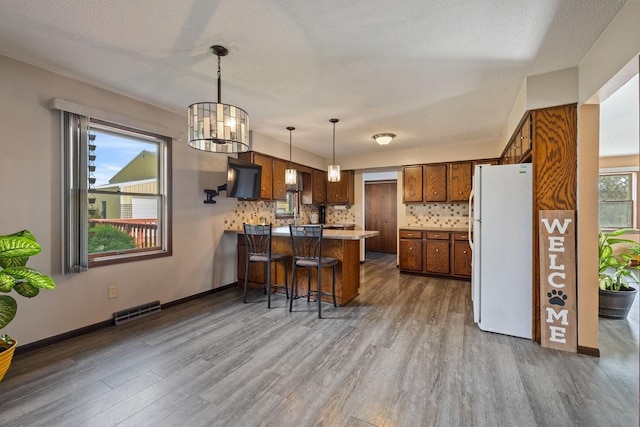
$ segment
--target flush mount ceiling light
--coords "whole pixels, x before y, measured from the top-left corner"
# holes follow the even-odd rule
[[[328,166],[328,173],[327,177],[329,182],[340,182],[340,166],[336,164],[335,159],[335,124],[340,120],[336,118],[333,118],[329,120],[333,125],[333,157],[332,164]]]
[[[215,45],[210,48],[212,53],[218,57],[218,75],[217,86],[218,98],[217,102],[201,102],[192,104],[188,108],[188,145],[193,148],[204,151],[224,154],[245,152],[249,150],[249,116],[246,111],[233,105],[221,103],[221,80],[220,57],[228,55],[228,51],[224,46]]]
[[[385,145],[389,144],[396,135],[392,133],[379,133],[381,134],[377,134],[372,137],[379,145]]]
[[[285,170],[285,183],[287,187],[295,187],[297,183],[297,171],[293,168],[292,163],[292,132],[296,128],[290,126],[285,129],[289,130],[290,136],[290,149],[289,168]]]

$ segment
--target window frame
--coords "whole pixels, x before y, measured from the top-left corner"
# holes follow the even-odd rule
[[[65,235],[63,273],[69,273],[85,271],[89,268],[172,256],[172,138],[130,126],[121,125],[108,120],[62,111],[63,135],[63,163],[64,171],[63,187],[65,198],[63,215]],[[96,128],[103,128],[109,132],[148,140],[158,145],[158,184],[156,193],[140,193],[141,196],[155,198],[159,202],[157,219],[160,244],[151,248],[139,248],[122,251],[114,251],[88,254],[88,241],[89,223],[88,206],[89,187],[88,154],[89,135],[92,124]],[[139,193],[126,192],[126,196]],[[100,191],[91,191],[92,194],[100,194]]]
[[[637,228],[638,224],[638,170],[630,168],[610,168],[606,169],[601,169],[599,172],[598,179],[603,176],[622,175],[630,175],[630,199],[627,201],[631,202],[631,224],[626,226],[613,227],[609,226],[603,227],[600,224],[600,218],[598,214],[598,226],[605,231],[610,231],[623,228]],[[600,200],[600,195],[598,191],[598,212],[602,202],[606,203],[615,202],[615,201]],[[620,202],[626,201],[628,200],[620,200]]]

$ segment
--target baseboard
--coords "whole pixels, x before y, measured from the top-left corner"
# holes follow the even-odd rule
[[[45,347],[62,342],[62,341],[90,333],[107,327],[114,326],[113,318],[100,322],[67,332],[47,338],[23,345],[19,345],[16,349],[14,355],[22,354]],[[237,282],[196,294],[187,297],[161,304],[161,308],[164,309],[205,297],[209,295],[229,289],[237,287]]]
[[[587,347],[583,346],[578,346],[577,349],[577,353],[596,357],[600,357],[600,352],[598,348]]]

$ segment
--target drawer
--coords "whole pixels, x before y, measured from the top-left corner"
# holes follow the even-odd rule
[[[450,238],[450,233],[446,232],[426,232],[426,237],[427,239],[440,240],[449,240]]]
[[[400,230],[399,235],[401,239],[422,239],[422,232],[418,231],[414,231]]]
[[[457,233],[453,233],[453,239],[456,240],[468,240],[468,235],[467,233],[459,232],[455,232]]]

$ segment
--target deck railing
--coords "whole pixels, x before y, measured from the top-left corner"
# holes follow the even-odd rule
[[[90,219],[90,222],[97,225],[110,225],[127,234],[134,238],[136,244],[136,248],[146,248],[158,246],[157,237],[157,219],[153,218],[146,219]]]

